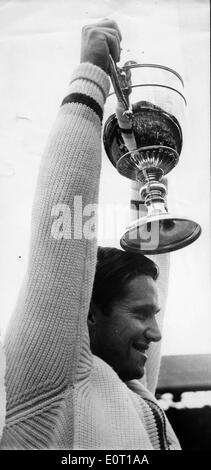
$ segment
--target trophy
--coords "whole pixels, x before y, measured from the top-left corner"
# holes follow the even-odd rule
[[[130,223],[120,241],[121,247],[128,251],[140,251],[146,254],[164,253],[177,250],[191,244],[200,236],[201,228],[198,223],[188,218],[170,214],[167,210],[167,188],[163,182],[165,177],[179,162],[183,142],[182,125],[186,103],[183,91],[184,86],[182,78],[176,71],[165,66],[152,64],[140,64],[133,61],[126,62],[123,67],[118,67],[110,55],[110,75],[117,101],[117,111],[109,117],[104,126],[103,137],[104,145],[108,158],[120,174],[130,179],[140,183],[140,203],[144,204],[147,214]],[[132,82],[133,71],[142,68],[142,81],[137,83]],[[134,90],[137,94],[134,102]]]

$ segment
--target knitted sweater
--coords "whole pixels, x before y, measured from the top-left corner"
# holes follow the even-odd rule
[[[123,383],[109,365],[91,353],[87,323],[87,317],[95,272],[97,245],[94,237],[74,236],[70,220],[74,204],[74,196],[82,196],[83,207],[97,202],[101,164],[101,130],[104,103],[109,90],[109,80],[104,71],[94,65],[83,63],[76,69],[71,81],[69,91],[61,106],[42,159],[32,213],[32,228],[28,267],[16,308],[8,329],[5,342],[7,362],[6,382],[7,396],[7,417],[1,443],[1,449],[153,449],[180,448],[170,425],[149,390],[138,381]],[[149,361],[151,365],[153,388],[157,373],[155,364],[157,358],[155,353]],[[76,213],[74,217],[74,229],[79,235],[80,214]],[[55,223],[58,230],[55,237]]]

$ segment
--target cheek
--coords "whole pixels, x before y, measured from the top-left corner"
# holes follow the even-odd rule
[[[120,322],[115,325],[114,326],[113,335],[113,339],[117,341],[119,345],[124,347],[130,343],[133,339],[137,332],[137,322],[131,319],[132,318],[127,319],[127,318],[123,320],[125,321]]]
[[[141,340],[146,328],[146,324],[145,326],[144,322],[140,322],[140,320],[135,319],[131,319],[122,331],[122,337],[126,340],[127,340],[129,344],[130,344],[137,340]]]
[[[106,343],[109,347],[110,350],[116,350],[116,351],[124,348],[125,350],[125,347],[128,342],[131,335],[131,327],[130,322],[126,321],[119,321],[119,319],[112,319],[112,322],[105,324],[101,327],[101,340],[104,344]]]

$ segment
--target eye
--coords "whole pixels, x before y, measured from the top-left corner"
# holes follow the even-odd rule
[[[138,319],[142,321],[147,321],[145,320],[153,319],[155,316],[160,310],[159,308],[155,309],[154,305],[150,306],[148,305],[146,306],[136,306],[131,309],[131,313],[133,314],[133,317]]]
[[[150,316],[149,312],[144,311],[140,310],[139,312],[135,312],[134,317],[135,315],[135,319],[136,318],[143,321],[143,320],[147,320]]]

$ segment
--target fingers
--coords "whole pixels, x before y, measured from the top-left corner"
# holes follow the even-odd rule
[[[99,25],[99,23],[95,25],[88,25],[83,28],[83,32],[86,34],[88,33],[89,35],[94,34],[95,38],[104,36],[106,42],[107,42],[110,54],[111,54],[115,62],[119,62],[120,58],[120,54],[121,50],[120,45],[121,38],[121,34],[118,29],[107,26]],[[107,22],[106,24],[110,24],[110,20],[109,23]]]
[[[110,66],[109,53],[115,62],[119,62],[121,49],[120,48],[121,34],[118,26],[115,21],[106,19],[94,24],[85,25],[82,31],[81,56],[81,62],[90,62],[100,67],[109,74]]]
[[[117,23],[116,22],[116,21],[106,18],[98,22],[90,25],[90,26],[94,27],[107,28],[114,30],[118,34],[119,40],[121,43],[122,37],[121,32]]]
[[[107,27],[103,27],[105,28],[101,28],[101,33],[105,35],[105,41],[106,39],[108,45],[109,51],[112,57],[115,62],[119,62],[120,58],[121,49],[120,46],[120,37],[118,31],[117,31],[114,29]]]

